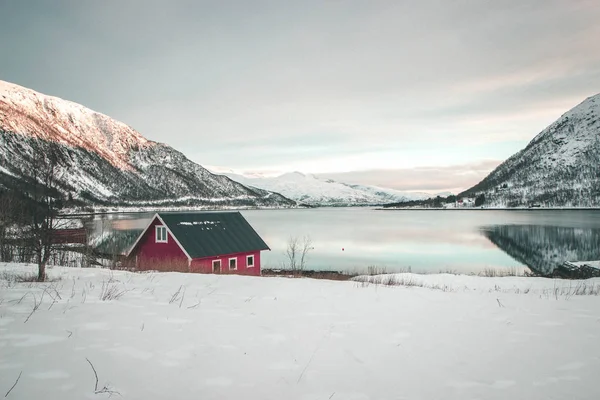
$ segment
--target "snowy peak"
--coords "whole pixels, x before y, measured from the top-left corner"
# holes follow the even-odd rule
[[[0,81],[0,130],[37,137],[41,139],[75,147],[79,147],[96,153],[116,167],[127,170],[131,169],[128,158],[129,152],[132,148],[142,148],[155,145],[132,128],[105,115],[101,114],[75,103],[55,97],[45,95],[29,89],[4,81]]]
[[[567,112],[540,133],[522,150],[508,159],[494,170],[480,183],[461,194],[473,197],[484,193],[487,206],[523,207],[535,203],[543,206],[564,207],[596,207],[600,205],[600,94],[588,98]]]
[[[600,94],[588,98],[577,106],[561,116],[560,118],[539,134],[530,142],[526,149],[538,146],[543,148],[548,155],[543,161],[543,165],[552,166],[558,163],[569,165],[576,163],[579,153],[598,140],[598,135],[600,128]]]
[[[296,171],[293,172],[285,173],[277,177],[278,179],[285,180],[295,180],[300,181],[308,179],[314,179],[316,178],[312,175],[308,174],[304,174],[300,172]]]
[[[298,172],[289,172],[276,177],[250,177],[238,174],[225,174],[232,179],[249,186],[277,192],[288,198],[301,202],[314,205],[333,205],[337,206],[350,205],[374,205],[400,201],[428,198],[429,194],[402,192],[397,190],[365,185],[356,185],[339,182],[329,179],[323,179],[311,174],[305,174]]]

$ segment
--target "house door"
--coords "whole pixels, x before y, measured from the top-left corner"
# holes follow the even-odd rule
[[[212,264],[213,273],[218,274],[221,272],[221,260],[214,260],[213,259]]]

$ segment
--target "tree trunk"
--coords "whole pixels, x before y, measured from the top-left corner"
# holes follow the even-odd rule
[[[44,261],[40,261],[38,264],[38,282],[44,282],[45,280],[46,275],[45,272],[46,266],[46,262]]]

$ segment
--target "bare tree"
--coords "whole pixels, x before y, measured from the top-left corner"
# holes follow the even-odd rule
[[[288,244],[286,249],[286,253],[288,264],[289,269],[295,273],[303,271],[305,269],[308,256],[309,252],[314,249],[311,238],[308,236],[304,236],[301,243],[298,237],[289,237]]]
[[[0,192],[0,261],[13,261],[8,259],[7,238],[7,232],[9,227],[12,222],[13,210],[13,205],[12,198],[8,194],[4,192]]]
[[[291,271],[296,271],[297,265],[297,255],[299,251],[299,245],[297,237],[290,237],[287,246],[286,250],[286,254],[288,261],[288,266]]]
[[[311,238],[309,236],[305,236],[304,235],[303,240],[301,247],[300,259],[299,268],[301,271],[304,270],[308,256],[309,252],[314,249]]]
[[[29,223],[29,238],[38,268],[38,281],[44,281],[46,277],[46,265],[56,245],[52,232],[57,228],[57,217],[61,204],[60,194],[57,190],[58,156],[58,150],[56,144],[50,142],[47,149],[40,146],[33,147],[31,176],[32,186],[31,197],[35,204]]]
[[[22,238],[17,238],[16,233],[22,230],[14,228],[28,224],[31,206],[31,202],[24,194],[12,189],[0,189],[0,261],[11,262],[31,262],[31,250],[30,246],[23,246],[27,241]]]

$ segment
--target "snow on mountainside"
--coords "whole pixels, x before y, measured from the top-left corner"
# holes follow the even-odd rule
[[[292,206],[294,202],[278,194],[246,187],[224,176],[213,174],[201,166],[189,160],[181,153],[166,145],[148,140],[132,128],[107,116],[97,113],[78,104],[52,97],[0,80],[0,188],[22,188],[31,183],[31,173],[39,154],[57,153],[57,186],[62,195],[87,204],[134,206],[149,206],[185,205],[192,206]]]
[[[131,169],[128,159],[129,149],[136,146],[142,148],[155,145],[132,128],[105,115],[93,111],[78,104],[55,97],[47,96],[26,88],[4,81],[0,81],[0,128],[5,131],[31,135],[46,140],[56,142],[73,147],[79,147],[97,153],[116,167],[123,169]]]
[[[424,193],[401,192],[393,189],[381,188],[373,186],[348,184],[328,179],[322,179],[310,174],[303,174],[299,172],[291,172],[275,177],[259,177],[255,176],[249,177],[243,175],[231,173],[224,173],[231,178],[246,185],[280,193],[287,197],[303,203],[323,205],[367,205],[382,204],[397,201],[402,201],[427,198],[432,196]]]
[[[525,148],[500,165],[478,184],[459,195],[475,197],[481,194],[485,194],[485,205],[515,207],[538,203],[545,206],[564,207],[591,207],[600,206],[600,93],[587,99],[566,113],[536,136]]]

